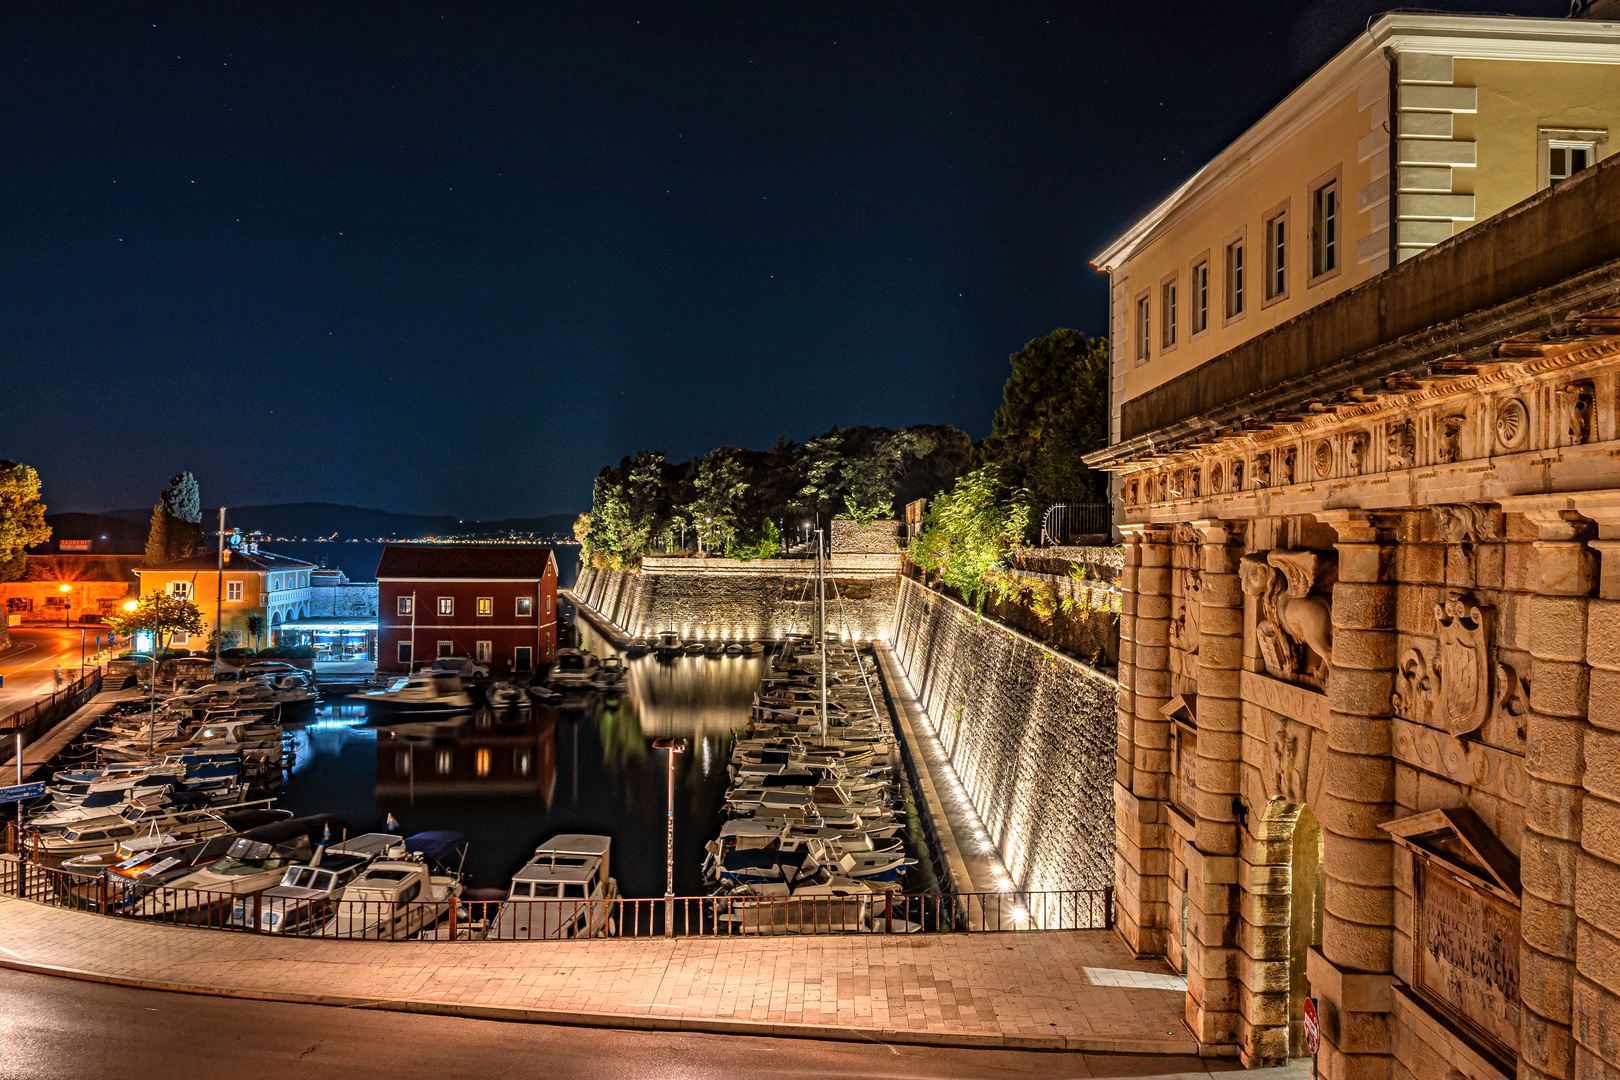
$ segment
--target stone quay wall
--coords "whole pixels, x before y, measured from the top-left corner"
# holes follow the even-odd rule
[[[908,577],[901,582],[892,638],[898,656],[956,772],[1018,886],[1031,891],[1105,887],[1113,878],[1116,683],[1105,675],[977,614]]]
[[[755,560],[667,558],[646,558],[639,572],[581,569],[572,592],[629,636],[652,636],[664,631],[674,631],[684,638],[765,639],[812,632],[815,618],[816,564],[809,560]],[[841,555],[827,560],[827,626],[830,632],[863,641],[889,633],[899,580],[900,556],[896,555]]]

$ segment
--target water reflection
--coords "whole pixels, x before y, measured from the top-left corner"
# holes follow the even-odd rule
[[[551,804],[556,778],[556,714],[553,708],[539,706],[520,710],[491,710],[415,722],[379,725],[376,752],[375,794],[379,800],[404,794],[409,800],[447,796],[494,798],[515,795],[538,797],[545,807]]]

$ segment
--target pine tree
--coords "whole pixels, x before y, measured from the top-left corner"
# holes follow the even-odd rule
[[[143,566],[156,566],[168,560],[169,554],[167,536],[167,515],[160,500],[153,508],[143,562]]]

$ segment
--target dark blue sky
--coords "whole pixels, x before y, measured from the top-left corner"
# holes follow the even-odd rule
[[[1087,259],[1356,34],[1382,3],[911,3],[252,4],[23,4],[9,8],[0,61],[0,373],[15,396],[0,427],[0,454],[38,467],[53,510],[149,505],[173,471],[196,471],[208,505],[322,500],[484,518],[582,510],[598,468],[642,447],[684,458],[716,446],[805,439],[836,425],[942,422],[987,435],[1011,351],[1058,326],[1105,332],[1105,287]],[[1563,1],[1509,4],[1523,14],[1562,15]]]

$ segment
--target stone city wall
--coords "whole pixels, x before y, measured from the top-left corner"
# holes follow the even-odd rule
[[[833,554],[850,553],[891,553],[897,551],[898,522],[894,520],[877,520],[864,525],[845,519],[834,519],[831,523],[830,549]]]
[[[346,583],[330,586],[311,586],[310,591],[310,617],[375,617],[378,613],[379,585],[375,582],[362,583]]]
[[[812,632],[816,592],[815,562],[806,560],[759,560],[647,558],[639,572],[581,569],[572,592],[630,636],[650,636],[670,630],[686,638],[709,637],[759,639]],[[834,633],[867,640],[889,631],[899,576],[899,555],[848,555],[827,560],[827,627]]]
[[[1031,890],[1103,888],[1113,879],[1115,717],[1117,684],[1082,663],[1050,651],[908,578],[901,583],[892,639],[898,656],[956,771],[1019,887]]]

